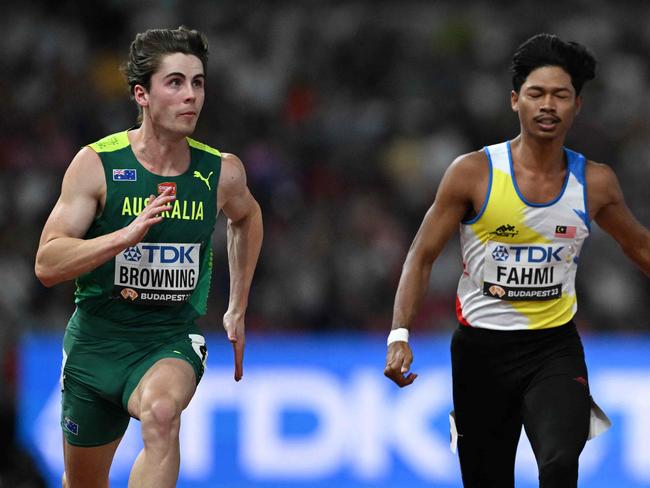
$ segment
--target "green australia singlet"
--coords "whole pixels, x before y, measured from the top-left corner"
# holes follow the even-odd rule
[[[221,154],[217,150],[188,138],[191,160],[187,172],[177,176],[161,176],[151,173],[137,161],[125,131],[105,137],[89,146],[100,156],[106,178],[106,201],[104,209],[91,225],[84,238],[91,239],[124,228],[134,220],[148,203],[149,196],[158,194],[172,186],[176,196],[171,211],[163,213],[164,219],[150,228],[142,241],[122,251],[114,258],[77,279],[75,297],[78,313],[130,329],[137,328],[162,332],[161,328],[187,324],[206,312],[211,276],[212,260],[211,239],[217,215],[216,193],[221,169]]]

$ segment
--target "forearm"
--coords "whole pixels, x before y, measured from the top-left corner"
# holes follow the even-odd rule
[[[111,259],[127,246],[120,231],[119,231],[92,239],[83,239],[68,237],[55,238],[42,245],[37,252],[35,268],[36,275],[43,284],[49,287],[68,280],[73,279],[98,267]]]
[[[422,254],[411,250],[408,255],[404,264],[395,299],[393,314],[392,328],[409,328],[416,316],[423,300],[428,290],[429,279],[432,266],[433,260],[425,258]]]
[[[229,221],[227,232],[229,269],[230,273],[230,291],[228,312],[243,317],[247,307],[250,287],[260,252],[263,238],[263,228],[261,210],[256,202],[255,208],[247,217],[235,222]]]

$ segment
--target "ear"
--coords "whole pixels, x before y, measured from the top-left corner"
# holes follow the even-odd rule
[[[512,89],[511,94],[511,107],[513,112],[518,112],[518,105],[519,93]]]
[[[576,110],[575,115],[577,115],[581,112],[580,111],[582,104],[582,97],[579,95],[577,95],[575,101],[575,106]]]
[[[134,86],[133,93],[134,99],[140,107],[144,107],[148,106],[148,93],[145,87],[138,84]]]

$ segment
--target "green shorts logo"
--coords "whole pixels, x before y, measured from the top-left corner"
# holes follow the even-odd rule
[[[63,425],[64,429],[71,433],[75,435],[78,435],[79,425],[76,423],[68,417],[63,418]]]

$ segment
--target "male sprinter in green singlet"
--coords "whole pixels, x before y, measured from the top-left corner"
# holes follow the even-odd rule
[[[228,248],[231,298],[222,323],[234,348],[235,380],[241,380],[244,345],[244,319],[251,282],[261,246],[263,230],[260,207],[247,188],[245,171],[240,159],[190,139],[203,105],[208,42],[200,32],[183,28],[149,31],[136,35],[125,70],[132,95],[140,110],[140,127],[114,134],[80,150],[64,175],[61,194],[43,230],[35,266],[37,277],[47,286],[77,278],[76,309],[66,328],[61,379],[65,470],[62,486],[69,488],[103,488],[109,486],[108,475],[114,454],[132,416],[140,420],[144,445],[132,469],[128,487],[169,488],[175,486],[179,471],[179,442],[180,414],[190,402],[204,369],[208,349],[194,319],[205,313],[212,265],[211,236],[219,210],[228,217]]]
[[[417,376],[409,371],[413,358],[408,342],[408,330],[426,292],[433,263],[459,225],[463,263],[456,304],[459,325],[451,344],[454,409],[457,444],[463,481],[465,488],[514,488],[515,453],[523,424],[536,457],[541,488],[576,488],[578,475],[578,459],[587,439],[599,432],[590,428],[590,413],[606,427],[608,422],[590,398],[582,344],[572,320],[577,308],[574,280],[582,244],[587,237],[593,220],[616,240],[630,259],[650,276],[650,232],[635,219],[625,203],[618,181],[612,170],[564,147],[565,137],[581,105],[580,89],[595,75],[596,61],[586,48],[576,43],[566,43],[554,35],[540,34],[522,44],[513,57],[511,107],[519,116],[520,134],[512,140],[458,157],[447,171],[407,255],[395,299],[392,329],[389,335],[385,374],[400,386],[410,385]]]

